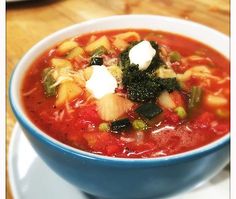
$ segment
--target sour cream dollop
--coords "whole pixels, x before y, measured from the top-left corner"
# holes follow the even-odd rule
[[[139,70],[145,70],[147,69],[156,53],[156,51],[151,45],[149,41],[142,41],[130,49],[129,54],[130,63],[137,64],[139,65]]]
[[[93,69],[93,72],[89,80],[87,81],[86,82],[86,89],[87,89],[92,93],[95,98],[99,99],[106,95],[106,94],[113,93],[114,93],[118,85],[116,80],[104,65],[94,65],[90,67],[94,68]]]

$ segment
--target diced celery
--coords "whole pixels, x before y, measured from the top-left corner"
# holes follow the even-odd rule
[[[137,119],[133,121],[132,124],[133,128],[136,130],[143,130],[147,129],[147,125],[146,124],[143,120],[139,119]]]
[[[180,106],[180,107],[175,108],[175,111],[179,117],[179,118],[184,119],[187,115],[187,114],[184,108]]]
[[[189,106],[190,109],[195,107],[200,103],[202,94],[202,89],[201,87],[193,86],[191,90],[191,92],[188,106]]]
[[[53,77],[51,72],[52,70],[52,68],[50,67],[46,68],[43,71],[42,75],[43,83],[45,94],[47,97],[54,96],[55,96],[57,92],[57,88],[56,87],[52,87],[52,86],[56,81]]]

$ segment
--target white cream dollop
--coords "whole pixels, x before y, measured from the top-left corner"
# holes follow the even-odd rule
[[[130,63],[137,64],[139,65],[139,70],[143,70],[147,69],[156,53],[156,51],[151,45],[149,41],[142,41],[130,49],[129,54]]]
[[[87,89],[92,93],[95,98],[99,99],[103,97],[105,95],[110,93],[114,93],[116,88],[117,88],[117,82],[116,80],[104,65],[100,66],[101,65],[94,65],[90,67],[94,68],[93,69],[93,72],[89,80],[87,81],[86,82],[86,89]]]

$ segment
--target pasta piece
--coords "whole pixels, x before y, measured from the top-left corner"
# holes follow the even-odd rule
[[[141,39],[139,34],[136,32],[131,31],[129,32],[121,33],[114,36],[114,38],[123,40],[128,41],[140,41],[140,39]]]
[[[177,74],[177,79],[180,81],[187,81],[193,76],[204,79],[210,78],[212,79],[219,80],[220,78],[216,76],[212,75],[211,71],[206,67],[208,66],[202,65],[197,65],[199,66],[195,66],[185,71],[184,74]]]
[[[210,106],[214,107],[219,106],[223,106],[227,104],[228,102],[229,101],[225,98],[221,96],[208,95],[206,98],[206,103]]]
[[[124,40],[119,38],[115,38],[114,42],[113,40],[113,45],[118,49],[121,51],[122,51],[128,47],[129,43],[125,41]]]

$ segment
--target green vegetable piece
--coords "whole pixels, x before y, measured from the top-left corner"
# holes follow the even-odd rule
[[[51,87],[56,81],[53,77],[51,72],[52,70],[52,69],[50,66],[49,68],[45,68],[42,73],[43,83],[45,94],[47,97],[56,96],[57,92],[57,88],[55,87]]]
[[[188,106],[190,109],[194,108],[200,103],[202,94],[202,89],[201,87],[193,86],[191,90],[191,92]]]
[[[137,119],[133,121],[132,124],[133,128],[136,130],[143,130],[147,129],[147,125],[146,124],[143,120],[139,119]]]
[[[127,130],[131,125],[131,124],[128,118],[126,118],[124,119],[118,120],[111,123],[111,128],[112,132],[117,133],[121,131]]]
[[[99,125],[99,131],[108,132],[110,129],[110,127],[108,123],[102,123],[100,124]]]
[[[181,60],[181,56],[179,52],[175,51],[172,51],[169,56],[170,56],[170,62],[174,62],[179,61]]]
[[[179,118],[183,119],[186,118],[187,114],[184,108],[180,106],[180,107],[175,108],[175,110],[174,110],[177,114],[179,117]]]
[[[150,120],[161,113],[162,113],[163,110],[155,104],[153,103],[147,103],[145,104],[144,104],[139,107],[135,110],[139,115]]]
[[[95,57],[100,56],[107,53],[107,49],[103,46],[101,46],[99,47],[93,51],[92,51],[91,55]]]

